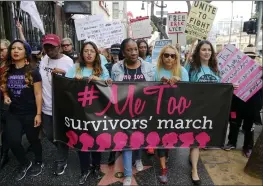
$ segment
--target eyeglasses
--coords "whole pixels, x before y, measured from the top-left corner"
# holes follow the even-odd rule
[[[171,56],[172,59],[175,59],[176,58],[176,54],[163,53],[165,54],[162,55],[166,58],[169,58]]]
[[[72,44],[63,44],[60,46],[65,47],[67,47],[71,45]]]

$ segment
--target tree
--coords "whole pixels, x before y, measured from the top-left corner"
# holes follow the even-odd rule
[[[262,130],[260,135],[257,140],[255,145],[252,151],[252,153],[245,167],[244,171],[249,175],[256,178],[262,179],[263,177],[263,130]]]

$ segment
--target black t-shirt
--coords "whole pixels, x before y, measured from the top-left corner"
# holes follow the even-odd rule
[[[72,59],[75,64],[79,57],[79,54],[76,52],[74,51],[70,53],[65,53],[65,52],[63,53]]]
[[[146,81],[146,80],[143,74],[142,75],[141,67],[142,66],[138,67],[137,69],[131,69],[124,67],[124,74],[123,81],[126,82],[142,82]]]
[[[18,69],[17,70],[13,64],[10,70],[10,74],[8,78],[7,86],[8,90],[8,94],[12,102],[11,101],[10,109],[9,107],[10,112],[17,114],[34,114],[37,112],[36,103],[34,92],[34,88],[33,85],[26,86],[25,77],[25,67]],[[41,75],[37,69],[33,69],[32,72],[33,83],[34,83],[42,81]]]

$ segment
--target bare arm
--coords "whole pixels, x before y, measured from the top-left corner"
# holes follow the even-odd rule
[[[36,101],[37,111],[37,115],[35,117],[35,121],[34,126],[37,127],[41,124],[41,120],[42,104],[42,83],[41,81],[39,82],[34,83],[34,92]]]
[[[23,33],[23,28],[19,21],[18,20],[16,25],[18,29],[19,33],[19,38],[24,41],[26,42],[26,40]]]

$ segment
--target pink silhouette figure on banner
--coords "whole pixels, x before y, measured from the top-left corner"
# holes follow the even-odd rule
[[[115,144],[115,146],[113,150],[115,151],[119,151],[121,150],[126,146],[128,138],[127,134],[122,132],[118,132],[114,135],[113,140]]]
[[[88,134],[86,133],[82,133],[79,138],[79,140],[82,144],[82,148],[81,151],[87,151],[92,148],[93,148],[94,144],[94,138]]]
[[[110,148],[111,146],[111,134],[107,133],[103,133],[99,135],[98,135],[96,139],[96,143],[100,146],[99,147],[97,151],[102,152],[100,151],[105,151],[106,148]]]
[[[165,148],[170,148],[168,149],[173,148],[174,148],[176,144],[178,141],[178,135],[174,132],[170,132],[172,133],[165,134],[162,139],[162,143]]]
[[[147,135],[146,140],[149,145],[145,148],[149,149],[147,148],[156,148],[156,147],[160,142],[160,138],[158,133],[156,132],[151,132]]]
[[[181,141],[184,143],[180,146],[184,148],[189,148],[191,144],[192,145],[194,143],[194,139],[193,132],[186,132],[188,133],[184,133],[180,135],[179,136],[180,141]]]
[[[199,134],[194,138],[198,141],[199,145],[199,148],[205,148],[207,143],[210,142],[210,137],[206,132],[202,132]]]
[[[73,148],[75,144],[76,145],[78,141],[78,135],[73,131],[71,130],[67,132],[66,135],[67,136],[69,140],[67,144],[68,146]]]
[[[140,148],[144,143],[144,133],[143,133],[139,131],[135,131],[137,132],[133,132],[130,137],[130,143],[131,149],[140,149]]]

